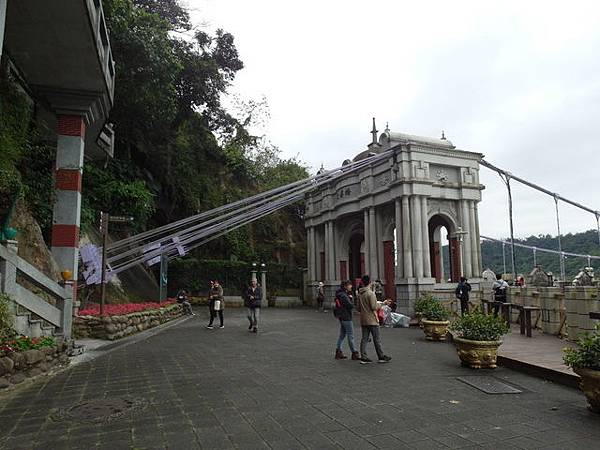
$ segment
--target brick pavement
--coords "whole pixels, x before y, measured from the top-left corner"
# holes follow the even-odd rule
[[[205,330],[205,313],[142,341],[119,348],[10,396],[0,397],[0,448],[5,449],[251,449],[436,449],[440,448],[529,449],[534,448],[582,450],[600,448],[600,418],[588,412],[581,392],[499,367],[492,375],[522,387],[523,394],[490,396],[456,380],[457,376],[471,375],[475,372],[461,367],[451,344],[426,342],[420,329],[382,329],[383,349],[394,358],[390,364],[362,366],[352,361],[334,361],[333,353],[337,327],[332,315],[306,310],[264,310],[261,331],[257,336],[247,332],[242,310],[226,310],[226,329]],[[108,422],[88,423],[58,418],[57,411],[87,400],[125,396],[145,401],[147,407]]]

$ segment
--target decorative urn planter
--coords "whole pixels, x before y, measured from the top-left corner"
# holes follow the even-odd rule
[[[423,328],[423,322],[422,324],[423,318],[423,313],[419,312],[416,312],[415,315],[415,317],[420,328]]]
[[[502,343],[502,341],[478,341],[466,339],[458,337],[454,337],[454,342],[462,365],[475,369],[486,368],[492,369],[497,367],[497,352],[499,347]]]
[[[573,371],[581,377],[580,386],[581,389],[584,393],[589,403],[589,409],[596,413],[600,413],[600,370],[587,369],[583,368],[573,368]]]
[[[440,321],[428,320],[424,318],[421,321],[421,325],[425,334],[427,340],[436,341],[445,341],[448,330],[450,323],[449,321]]]

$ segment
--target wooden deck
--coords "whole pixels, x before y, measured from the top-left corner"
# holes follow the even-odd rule
[[[533,336],[529,338],[520,334],[519,325],[511,325],[511,332],[503,338],[503,344],[499,350],[499,363],[505,366],[527,371],[550,380],[577,387],[580,377],[563,363],[563,347],[575,347],[574,343],[561,339],[556,336],[544,334],[537,330],[533,330]]]

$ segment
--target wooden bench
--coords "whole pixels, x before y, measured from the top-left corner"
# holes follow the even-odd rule
[[[526,334],[527,337],[532,337],[532,323],[531,314],[533,311],[540,312],[540,307],[530,306],[514,305],[520,312],[519,316],[520,326],[520,334]]]

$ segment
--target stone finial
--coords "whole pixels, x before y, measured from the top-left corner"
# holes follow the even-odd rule
[[[387,133],[391,132],[390,131],[389,126],[389,122],[386,122],[386,127],[384,131]]]
[[[377,135],[378,131],[376,128],[375,117],[373,117],[372,122],[372,132],[371,130],[372,138],[372,143],[373,145],[377,145],[378,144]]]
[[[443,129],[442,131],[441,140],[446,140],[445,133]]]

